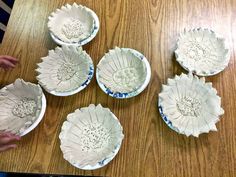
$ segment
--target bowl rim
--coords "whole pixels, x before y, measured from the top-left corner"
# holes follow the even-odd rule
[[[104,84],[100,82],[99,77],[99,70],[100,70],[97,66],[96,73],[96,79],[99,86],[103,91],[105,93],[112,97],[120,99],[131,98],[136,96],[140,94],[148,85],[150,81],[151,77],[151,69],[150,64],[147,59],[143,54],[136,50],[131,48],[119,48],[125,51],[128,51],[132,53],[133,54],[145,64],[146,73],[146,77],[144,82],[143,83],[138,89],[128,93],[123,93],[115,92],[115,93],[113,92],[104,85]],[[100,60],[98,64],[105,59],[104,55],[101,60]],[[111,49],[114,50],[116,49]]]
[[[93,30],[92,32],[88,37],[81,40],[77,42],[71,42],[73,43],[67,42],[65,42],[63,41],[53,33],[50,29],[49,27],[49,31],[50,35],[54,42],[58,44],[59,45],[71,45],[82,46],[90,42],[97,34],[100,28],[100,24],[99,19],[97,15],[94,11],[87,7],[82,5],[79,5],[85,8],[91,15],[94,20],[93,25]],[[50,15],[50,17],[52,13],[54,13],[53,11]],[[61,9],[63,7],[62,5]],[[66,5],[65,7],[67,8]],[[49,23],[50,19],[48,22]]]

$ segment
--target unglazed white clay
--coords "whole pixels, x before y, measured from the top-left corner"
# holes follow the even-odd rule
[[[28,98],[24,97],[26,98],[23,98],[17,102],[16,103],[13,108],[12,110],[12,114],[18,117],[23,118],[30,115],[34,115],[36,110],[37,105],[35,100]]]
[[[173,129],[177,130],[180,133],[187,135],[187,136],[192,135],[198,137],[202,133],[207,133],[211,130],[216,131],[217,129],[215,125],[219,120],[219,116],[223,115],[224,111],[221,107],[221,98],[217,95],[217,91],[212,86],[210,82],[206,83],[204,78],[199,79],[197,76],[193,76],[190,72],[190,75],[182,74],[179,76],[176,75],[174,79],[168,79],[167,85],[163,85],[162,91],[159,95],[159,105],[162,107],[163,113],[172,124]]]
[[[175,52],[176,59],[182,67],[189,71],[201,76],[207,76],[214,75],[218,73],[223,70],[228,65],[230,57],[230,53],[228,48],[225,43],[225,39],[217,37],[213,31],[207,29],[203,29],[199,28],[200,29],[195,29],[187,31],[181,33],[177,43],[177,48]]]
[[[74,18],[69,18],[67,22],[66,21],[62,28],[61,31],[62,29],[62,34],[64,34],[64,36],[68,39],[78,38],[83,35],[83,34],[85,30],[84,24],[81,21]]]
[[[57,37],[61,40],[69,43],[78,42],[87,38],[90,36],[94,29],[94,19],[90,11],[85,7],[81,5],[77,5],[75,2],[72,6],[68,4],[66,5],[61,7],[61,9],[58,9],[50,15],[48,25],[50,31]]]
[[[42,108],[42,95],[43,95],[41,87],[38,85],[33,84],[28,82],[25,82],[21,79],[17,79],[14,83],[7,86],[0,90],[0,131],[6,131],[14,133],[19,135],[23,134],[25,130],[29,128],[36,120],[38,118]]]
[[[64,155],[64,158],[68,161],[73,165],[82,169],[87,166],[90,166],[91,168],[104,160],[114,156],[114,152],[115,148],[121,144],[123,138],[122,127],[117,119],[111,112],[108,108],[103,108],[100,104],[96,106],[92,104],[88,107],[78,109],[73,113],[69,114],[67,117],[67,121],[63,122],[62,130],[59,136],[61,143],[61,149]]]
[[[127,93],[134,91],[141,87],[145,80],[147,75],[146,68],[145,64],[138,57],[134,55],[131,51],[116,47],[115,49],[111,50],[107,53],[105,55],[101,60],[97,66],[98,68],[98,76],[99,81],[112,91],[112,92]]]
[[[47,91],[51,93],[53,91],[61,93],[65,92],[69,92],[77,89],[89,78],[90,68],[93,64],[91,59],[89,55],[84,51],[83,51],[81,47],[69,46],[62,46],[62,48],[58,47],[54,50],[50,50],[48,56],[42,58],[42,62],[38,64],[38,68],[36,70],[39,74],[37,78],[39,82]]]

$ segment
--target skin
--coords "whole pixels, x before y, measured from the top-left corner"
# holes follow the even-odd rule
[[[10,149],[16,148],[18,146],[15,143],[21,139],[21,137],[8,132],[4,132],[0,133],[0,153],[4,151],[6,151]]]
[[[20,140],[20,136],[18,136],[8,132],[0,132],[0,153],[4,151],[6,151],[10,149],[16,148],[16,142]],[[7,70],[15,68],[16,64],[18,63],[18,59],[15,58],[10,56],[4,55],[0,55],[0,67],[4,69],[5,70]]]
[[[16,64],[18,63],[18,59],[15,58],[10,56],[4,55],[0,55],[0,67],[4,69],[5,70],[6,70],[10,69],[15,68]]]

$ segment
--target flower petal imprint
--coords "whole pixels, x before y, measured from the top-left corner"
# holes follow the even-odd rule
[[[74,94],[85,88],[89,83],[92,78],[94,71],[92,60],[88,54],[84,51],[83,51],[81,47],[71,46],[62,46],[62,48],[57,46],[55,50],[50,50],[48,56],[42,58],[42,62],[38,64],[38,68],[36,70],[39,74],[37,78],[40,84],[50,93],[59,96],[65,96]]]

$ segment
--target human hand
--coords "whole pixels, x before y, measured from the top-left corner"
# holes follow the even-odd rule
[[[1,67],[6,70],[9,69],[14,68],[17,63],[18,63],[18,59],[15,58],[10,56],[4,55],[0,55],[0,67]]]
[[[16,146],[15,142],[20,140],[20,136],[18,136],[8,132],[3,132],[1,133],[0,131],[0,152],[1,152],[14,148],[16,148]]]

